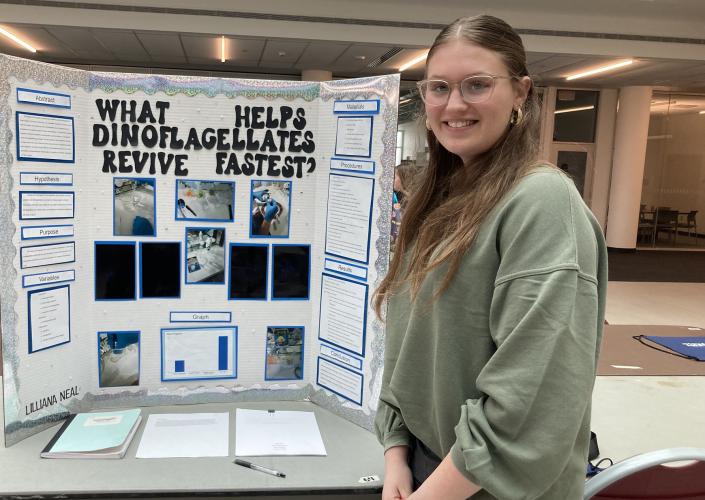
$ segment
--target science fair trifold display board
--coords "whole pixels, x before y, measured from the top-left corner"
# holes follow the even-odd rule
[[[205,402],[309,399],[364,427],[371,428],[381,379],[383,327],[370,308],[372,292],[387,270],[399,79],[398,75],[326,82],[305,82],[95,73],[0,56],[0,269],[6,445],[10,445],[71,413],[109,407]]]

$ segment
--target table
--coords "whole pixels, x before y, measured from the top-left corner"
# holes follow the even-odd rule
[[[253,403],[184,405],[142,408],[143,421],[124,458],[120,460],[74,459],[40,459],[39,453],[58,429],[56,425],[8,448],[0,448],[0,498],[14,496],[38,498],[170,498],[221,498],[225,495],[242,499],[264,500],[275,497],[331,499],[380,499],[384,467],[383,450],[372,433],[312,403],[304,402],[255,402]],[[314,411],[328,455],[324,457],[260,457],[252,462],[280,470],[287,474],[287,478],[279,478],[234,465],[234,417],[236,407],[263,410],[268,409]],[[135,455],[147,417],[151,413],[185,413],[230,411],[230,457],[209,458],[136,459]],[[377,475],[380,481],[360,482],[361,477]]]

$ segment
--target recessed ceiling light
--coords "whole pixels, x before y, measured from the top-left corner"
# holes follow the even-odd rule
[[[698,114],[705,115],[705,110],[700,110]]]
[[[416,57],[399,67],[397,71],[402,72],[411,67],[425,60],[427,57],[429,50],[425,50],[424,53]]]
[[[578,79],[609,71],[630,65],[636,62],[632,59],[629,59],[585,71],[580,72],[566,77],[567,81]]]
[[[32,46],[12,33],[0,27],[0,34],[1,34],[10,39],[24,48],[34,53],[38,50]]]
[[[279,57],[283,57],[286,56],[286,52],[284,51],[279,51],[278,54]]]
[[[568,108],[554,111],[554,114],[558,114],[565,113],[581,111],[589,110],[594,109],[595,105],[589,105],[587,106]]]

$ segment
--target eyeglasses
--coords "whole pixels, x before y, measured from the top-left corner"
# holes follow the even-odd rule
[[[488,100],[491,96],[495,86],[495,79],[514,79],[517,77],[511,76],[483,75],[473,75],[465,78],[459,82],[448,82],[444,80],[423,80],[416,83],[424,103],[429,106],[440,106],[446,104],[454,86],[459,85],[462,98],[465,102],[472,103],[478,103]]]

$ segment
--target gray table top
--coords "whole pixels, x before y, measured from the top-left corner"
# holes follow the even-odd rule
[[[262,495],[289,492],[295,494],[318,493],[371,493],[381,491],[384,466],[383,451],[373,434],[316,405],[306,402],[256,402],[254,403],[185,405],[142,408],[143,421],[124,458],[119,460],[77,459],[40,459],[39,454],[59,428],[58,424],[8,448],[0,448],[0,496],[19,495],[88,495],[92,497],[121,495],[140,496],[182,494],[204,495],[227,493],[231,495]],[[235,411],[236,407],[262,410],[266,409],[314,411],[327,452],[327,457],[258,457],[252,462],[286,472],[286,478],[280,478],[234,465]],[[217,458],[136,459],[135,455],[145,424],[147,415],[155,413],[197,413],[202,412],[230,412],[230,456]],[[380,481],[360,482],[361,477],[379,475]]]

